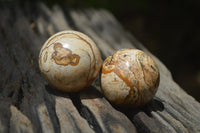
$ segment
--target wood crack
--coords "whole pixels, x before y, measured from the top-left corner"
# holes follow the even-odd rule
[[[103,133],[103,132],[99,124],[98,123],[98,122],[93,114],[87,107],[82,104],[80,98],[79,94],[75,93],[77,94],[71,94],[69,95],[72,101],[72,102],[77,109],[79,113],[88,123],[91,129],[92,129],[97,133]]]
[[[45,92],[44,96],[45,95],[44,99],[45,103],[45,104],[47,108],[47,110],[49,114],[50,119],[52,123],[53,127],[55,133],[59,133],[61,132],[60,125],[58,118],[57,114],[56,116],[55,102],[55,98],[50,94]]]

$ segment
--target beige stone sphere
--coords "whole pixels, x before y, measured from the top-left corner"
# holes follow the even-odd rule
[[[102,67],[101,80],[101,85],[102,91],[107,99],[112,103],[113,103],[120,106],[129,107],[136,107],[141,106],[149,102],[154,96],[158,88],[159,82],[159,71],[157,66],[153,59],[143,51],[136,49],[121,49],[123,50],[116,51],[113,55],[108,57],[104,62]]]
[[[59,90],[67,92],[76,92],[81,90],[85,88],[91,84],[97,76],[100,70],[101,64],[101,55],[95,43],[86,35],[77,31],[63,31],[57,33],[52,36],[46,41],[41,49],[39,56],[39,67],[42,74],[49,84]]]

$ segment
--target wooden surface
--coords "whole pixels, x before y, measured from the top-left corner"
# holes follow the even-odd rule
[[[74,9],[62,8],[56,5],[49,7],[42,3],[27,3],[19,4],[6,2],[8,3],[0,3],[0,95],[0,133],[5,133],[9,132],[18,133],[22,132],[31,133],[60,133],[58,132],[67,133],[88,133],[93,132],[102,133],[108,133],[117,132],[122,133],[151,132],[162,133],[166,132],[175,133],[196,133],[200,132],[200,104],[192,97],[182,90],[173,80],[171,74],[168,69],[139,42],[120,25],[110,12],[104,10],[86,9],[82,10]],[[151,102],[145,106],[137,109],[125,110],[115,107],[108,102],[98,90],[100,89],[98,79],[89,87],[86,90],[79,93],[67,93],[59,92],[49,86],[40,74],[38,66],[38,59],[39,51],[43,44],[50,35],[62,30],[72,30],[80,31],[90,36],[97,44],[102,54],[102,59],[104,59],[116,50],[123,48],[137,48],[143,50],[152,56],[158,65],[160,72],[160,84],[157,94]]]

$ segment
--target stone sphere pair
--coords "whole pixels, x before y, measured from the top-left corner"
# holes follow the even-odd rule
[[[49,84],[59,90],[67,92],[76,92],[82,90],[91,84],[96,78],[100,71],[102,61],[101,60],[101,55],[95,43],[86,35],[82,33],[75,31],[62,31],[50,37],[45,43],[41,49],[39,57],[39,67],[42,74]],[[120,106],[127,106],[136,107],[141,106],[147,103],[152,99],[156,92],[159,84],[159,71],[155,63],[152,58],[142,51],[137,49],[123,49],[115,52],[113,55],[108,57],[103,63],[102,70],[100,77],[101,87],[102,91],[105,96],[110,102]]]

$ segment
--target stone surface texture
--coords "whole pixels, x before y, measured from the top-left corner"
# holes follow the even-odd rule
[[[89,86],[96,78],[100,71],[101,63],[102,63],[101,59],[101,55],[96,45],[89,37],[82,33],[76,31],[66,30],[67,31],[62,31],[55,34],[48,39],[43,46],[40,51],[39,60],[39,67],[43,76],[48,82],[51,85],[59,90],[69,92],[76,92],[81,90]]]
[[[159,71],[156,64],[151,57],[141,50],[128,48],[130,49],[121,49],[115,52],[105,60],[102,67],[101,80],[101,86],[103,93],[107,99],[108,99],[113,103],[118,105],[122,107],[122,106],[130,108],[133,108],[145,105],[146,104],[151,101],[155,94],[158,88],[160,78],[159,73]]]

